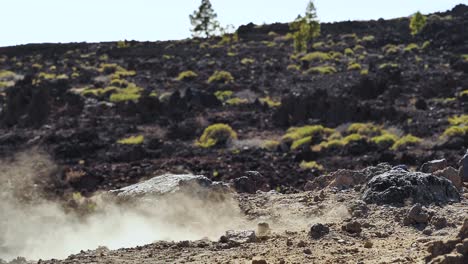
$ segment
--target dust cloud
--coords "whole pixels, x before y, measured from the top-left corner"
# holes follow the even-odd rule
[[[33,260],[57,258],[62,259],[81,250],[94,249],[104,246],[110,249],[139,246],[161,240],[177,241],[184,240],[193,240],[205,238],[217,240],[226,230],[239,228],[245,224],[237,202],[233,199],[226,199],[222,202],[201,200],[183,194],[175,195],[150,202],[133,203],[129,206],[114,202],[99,194],[91,198],[94,206],[92,213],[84,217],[66,209],[61,201],[50,201],[41,192],[41,184],[47,184],[47,181],[57,168],[49,157],[39,151],[29,151],[5,160],[0,160],[0,259],[10,260],[18,256]]]

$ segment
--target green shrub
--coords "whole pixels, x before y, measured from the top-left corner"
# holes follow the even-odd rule
[[[410,26],[411,34],[414,35],[415,35],[419,33],[425,27],[427,22],[427,18],[418,11],[415,15],[413,15],[410,21],[409,28]]]
[[[248,103],[248,100],[246,99],[236,97],[234,98],[233,98],[226,100],[226,104],[229,105],[234,105],[232,106],[244,104]]]
[[[267,104],[270,108],[277,107],[281,105],[281,102],[277,101],[275,101],[268,96],[269,97],[260,98],[259,101],[264,104]]]
[[[380,135],[382,131],[382,128],[372,123],[353,123],[348,127],[347,132],[350,133],[355,133],[366,136],[371,136]]]
[[[244,58],[241,60],[241,64],[246,65],[250,65],[255,63],[255,60],[251,58]]]
[[[186,71],[184,71],[180,73],[176,79],[178,81],[185,81],[194,80],[198,75],[194,72],[190,70]]]
[[[217,83],[225,83],[225,84],[233,82],[234,80],[233,76],[229,72],[225,71],[215,71],[212,76],[210,76],[207,82],[210,83],[216,82]]]
[[[397,140],[393,145],[391,149],[394,150],[399,150],[404,148],[408,146],[413,146],[418,144],[422,142],[422,139],[414,136],[410,134],[411,135],[407,135]]]
[[[431,45],[431,41],[427,40],[429,41],[425,41],[421,47],[422,50],[426,49]]]
[[[332,51],[328,53],[330,57],[334,60],[338,60],[342,58],[343,56],[344,55],[340,52],[336,51]]]
[[[361,70],[362,67],[361,66],[359,63],[353,62],[355,63],[350,63],[348,66],[347,70],[351,71],[354,70]]]
[[[373,137],[371,139],[372,142],[382,148],[389,148],[394,145],[394,143],[398,140],[398,136],[397,136],[393,134],[388,133]]]
[[[4,88],[14,86],[15,82],[13,81],[0,81],[0,88]]]
[[[350,48],[346,48],[344,52],[346,56],[353,56],[354,55],[354,51]]]
[[[468,126],[451,126],[444,131],[442,136],[445,137],[451,138],[454,137],[464,137],[468,135]]]
[[[398,68],[399,66],[398,64],[394,63],[386,63],[379,65],[379,69],[395,68]]]
[[[334,130],[329,128],[327,128],[321,125],[306,125],[308,126],[298,127],[292,127],[288,129],[286,133],[282,138],[284,140],[289,140],[293,141],[304,138],[305,137],[317,135],[322,134],[330,134],[334,132]]]
[[[293,142],[291,146],[291,150],[294,150],[306,144],[310,144],[312,140],[312,136],[307,136],[309,137],[305,137],[301,139],[299,139]]]
[[[343,145],[346,145],[352,142],[359,141],[363,140],[365,138],[361,135],[356,133],[352,134],[351,134],[342,139]]]
[[[119,89],[118,87],[110,86],[111,87],[101,88],[88,88],[84,90],[83,90],[81,94],[84,96],[92,95],[98,97],[99,97],[107,93],[115,92]]]
[[[368,75],[369,74],[369,70],[368,69],[365,69],[361,70],[360,74],[363,75]]]
[[[299,166],[300,168],[304,170],[313,169],[318,170],[320,171],[324,169],[324,167],[316,162],[317,161],[309,161],[311,162],[302,161]]]
[[[224,90],[226,91],[216,91],[214,94],[217,98],[219,100],[223,102],[224,102],[230,98],[232,97],[233,93],[233,92],[229,90]]]
[[[468,62],[468,54],[464,54],[463,56],[462,54],[462,59],[466,62]]]
[[[123,88],[128,86],[129,84],[129,82],[125,80],[117,79],[113,79],[112,81],[111,79],[110,85],[113,86]]]
[[[117,141],[119,144],[132,145],[138,145],[143,143],[144,141],[144,136],[142,135],[138,135],[140,136],[132,136],[127,138],[121,139]]]
[[[0,79],[4,80],[8,80],[12,79],[17,75],[13,72],[11,71],[7,71],[4,70],[0,71]]]
[[[359,53],[365,51],[365,47],[361,45],[357,45],[353,48],[354,52],[358,52]]]
[[[209,148],[215,146],[226,144],[230,140],[237,139],[237,135],[235,131],[228,125],[224,124],[213,124],[205,129],[201,137],[196,141],[196,145],[205,148]]]
[[[454,126],[463,125],[468,125],[468,116],[467,114],[463,114],[463,115],[449,117],[448,120],[451,125],[456,125]]]
[[[325,43],[323,42],[317,42],[315,43],[311,46],[315,49],[321,49],[325,47]]]
[[[390,55],[397,54],[400,50],[398,46],[392,44],[389,44],[385,45],[382,49],[385,54],[386,55]]]
[[[133,101],[137,101],[141,96],[141,92],[143,89],[133,84],[130,84],[127,88],[121,89],[119,88],[116,92],[111,95],[109,100],[112,102],[120,102]]]
[[[117,44],[117,48],[121,49],[122,48],[126,48],[130,47],[129,43],[128,43],[125,41],[118,41]]]
[[[414,43],[412,43],[408,44],[404,49],[404,52],[412,52],[416,50],[419,50],[419,46],[418,45]]]
[[[362,41],[366,42],[370,42],[375,40],[375,37],[372,35],[366,35],[368,36],[364,36],[362,39]]]
[[[306,74],[333,74],[337,72],[335,67],[331,66],[316,66],[311,68],[306,71]]]
[[[279,141],[273,140],[265,140],[262,145],[262,149],[263,148],[270,150],[276,150],[280,143]]]
[[[295,64],[291,64],[287,66],[287,70],[292,71],[300,71],[301,69],[299,65]]]
[[[332,59],[330,55],[324,52],[321,52],[317,51],[315,52],[309,53],[305,55],[301,58],[301,61],[305,61],[309,62],[314,61],[327,61]]]

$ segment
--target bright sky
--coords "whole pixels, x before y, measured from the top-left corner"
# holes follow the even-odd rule
[[[55,42],[92,42],[126,40],[154,41],[159,40],[182,39],[190,36],[190,24],[188,16],[199,6],[201,0],[0,0],[0,46],[5,46],[30,43]],[[319,19],[323,22],[350,20],[362,20],[408,16],[419,10],[423,13],[448,10],[461,3],[468,4],[468,0],[315,0]],[[307,4],[308,0],[211,0],[212,4],[222,25],[232,24],[236,27],[251,22],[258,24],[278,22],[291,22],[299,13],[303,13]]]

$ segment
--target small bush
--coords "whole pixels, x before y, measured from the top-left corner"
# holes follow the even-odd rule
[[[416,50],[419,50],[419,46],[418,45],[414,43],[412,43],[408,44],[404,49],[404,52],[412,52]]]
[[[340,52],[336,51],[331,51],[330,53],[329,51],[329,56],[334,60],[340,60],[343,56],[344,55]]]
[[[336,68],[332,66],[316,66],[318,67],[313,67],[307,70],[306,73],[307,74],[333,74],[337,72]]]
[[[324,42],[317,42],[315,43],[311,46],[315,49],[321,49],[325,47],[326,46]]]
[[[427,40],[429,41],[425,41],[421,47],[422,50],[426,49],[431,45],[431,41]]]
[[[272,151],[277,149],[280,143],[279,141],[273,140],[265,140],[262,145],[262,148],[264,148]]]
[[[389,148],[394,145],[394,144],[398,139],[398,137],[396,135],[388,133],[385,134],[371,138],[371,141],[375,144],[382,148],[386,148],[385,149]]]
[[[229,72],[225,71],[215,71],[212,76],[210,76],[207,82],[210,83],[216,82],[217,83],[225,83],[225,84],[233,82],[234,80],[233,76]]]
[[[346,145],[352,142],[360,141],[364,139],[365,138],[361,135],[356,133],[355,134],[351,134],[342,139],[343,145]]]
[[[346,48],[344,52],[346,56],[353,56],[354,55],[354,51],[350,48]]]
[[[354,52],[358,52],[359,53],[365,51],[365,47],[361,45],[357,45],[353,48]]]
[[[176,79],[178,81],[187,81],[194,80],[198,75],[194,72],[190,70],[186,71],[184,71],[180,73]]]
[[[375,37],[372,35],[366,35],[368,36],[364,36],[362,39],[362,41],[366,42],[370,42],[375,40]]]
[[[398,64],[394,63],[386,63],[379,65],[379,69],[395,68],[398,68],[399,66]]]
[[[286,134],[281,138],[284,140],[289,140],[293,141],[304,138],[305,137],[312,136],[320,134],[330,134],[334,132],[334,130],[329,128],[325,128],[324,126],[320,125],[307,125],[309,126],[297,127],[292,127],[288,129]]]
[[[372,123],[353,123],[348,127],[347,132],[350,133],[355,133],[366,136],[371,136],[380,135],[382,130],[382,128]]]
[[[224,90],[226,91],[216,91],[214,94],[217,98],[219,100],[223,102],[224,102],[230,98],[232,97],[233,93],[233,92],[229,90]]]
[[[232,105],[232,106],[244,104],[248,103],[248,100],[246,99],[236,97],[234,98],[233,98],[226,100],[226,104],[228,105]]]
[[[426,25],[427,21],[427,17],[423,15],[418,11],[415,15],[413,15],[410,21],[409,28],[410,26],[411,34],[414,35],[415,35],[421,32],[421,31]]]
[[[269,97],[263,97],[265,98],[260,98],[259,101],[264,104],[266,104],[271,108],[275,107],[279,107],[281,104],[281,102],[277,101],[275,101]]]
[[[255,60],[251,58],[244,58],[241,60],[241,64],[246,65],[250,65],[255,63]]]
[[[382,49],[386,56],[387,55],[391,55],[399,53],[400,50],[398,46],[392,44],[389,44],[385,45]]]
[[[330,55],[326,53],[317,51],[315,52],[309,53],[305,55],[301,58],[301,61],[305,61],[309,62],[314,61],[327,61],[332,59]]]
[[[368,69],[365,69],[361,70],[360,74],[363,75],[368,75],[369,74],[369,70]]]
[[[351,71],[356,70],[361,70],[362,67],[361,66],[359,63],[354,62],[354,63],[349,64],[347,70]]]
[[[451,126],[444,131],[442,136],[445,137],[449,138],[456,137],[464,137],[468,135],[468,126]]]
[[[111,87],[101,88],[88,88],[82,91],[84,92],[80,93],[84,96],[92,95],[96,97],[99,97],[105,94],[115,92],[119,89],[118,87],[110,86]]]
[[[121,49],[122,48],[128,48],[130,46],[129,43],[128,43],[125,41],[118,41],[117,44],[117,48]]]
[[[291,146],[291,150],[294,150],[306,144],[310,144],[312,140],[312,136],[310,136],[294,141]]]
[[[138,145],[143,143],[144,141],[144,136],[142,135],[138,135],[140,136],[133,136],[116,141],[120,144],[131,145]]]
[[[291,64],[287,66],[287,70],[292,71],[300,71],[301,69],[299,65],[295,64]]]
[[[454,126],[463,125],[468,125],[468,116],[467,114],[463,114],[463,115],[449,117],[448,120],[451,125],[456,125]]]
[[[116,93],[113,93],[110,97],[110,101],[112,102],[116,102],[137,101],[141,96],[141,92],[143,89],[133,84],[131,84],[126,88],[122,89],[118,89]]]
[[[418,144],[423,141],[421,140],[423,139],[414,136],[410,134],[411,135],[407,135],[397,140],[393,145],[391,149],[394,150],[399,150],[404,148],[408,146],[413,146]]]
[[[309,161],[311,162],[302,161],[299,166],[301,169],[306,170],[313,169],[318,170],[320,171],[324,169],[324,167],[316,162],[317,161]]]
[[[208,148],[225,144],[230,140],[237,139],[237,135],[235,131],[228,125],[224,124],[213,124],[205,129],[201,137],[196,141],[196,145],[204,148]]]
[[[462,59],[466,62],[468,62],[468,54],[464,54],[463,56],[462,54]]]

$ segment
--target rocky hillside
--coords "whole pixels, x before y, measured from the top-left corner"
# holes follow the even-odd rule
[[[416,37],[410,34],[407,17],[402,19],[322,24],[322,35],[313,41],[308,54],[295,54],[287,24],[241,26],[236,35],[215,38],[162,42],[139,42],[51,44],[39,44],[0,48],[0,156],[9,157],[17,151],[38,148],[47,151],[60,166],[45,187],[57,194],[76,190],[88,195],[95,191],[119,188],[138,181],[142,178],[169,172],[203,174],[216,181],[248,181],[255,187],[249,191],[273,189],[285,193],[303,190],[306,183],[337,169],[359,169],[382,162],[417,166],[429,160],[444,158],[454,167],[468,146],[468,30],[468,6],[460,5],[448,12],[429,15],[427,26]],[[228,124],[233,130],[218,125],[212,128],[214,138],[200,138],[206,128],[214,124]]]

